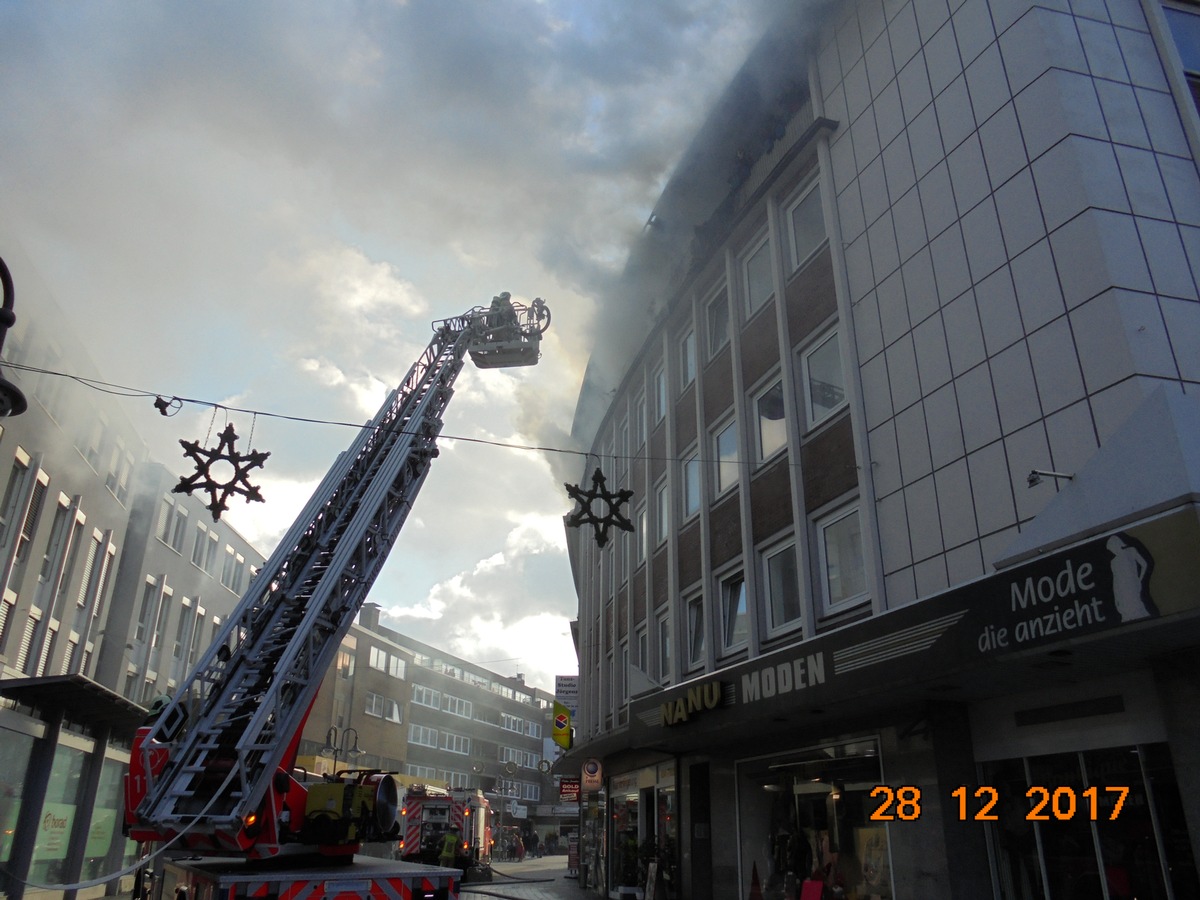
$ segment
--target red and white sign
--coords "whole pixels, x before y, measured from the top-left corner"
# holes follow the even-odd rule
[[[562,777],[559,786],[559,799],[563,802],[578,802],[580,797],[580,779],[575,777]]]

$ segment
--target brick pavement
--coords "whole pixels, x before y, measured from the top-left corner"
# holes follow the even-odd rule
[[[560,855],[515,862],[493,863],[494,877],[492,882],[461,885],[460,892],[461,900],[486,900],[493,897],[502,900],[587,900],[595,894],[580,888],[575,877],[567,877],[566,856]]]

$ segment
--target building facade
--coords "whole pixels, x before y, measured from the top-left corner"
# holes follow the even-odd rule
[[[586,882],[602,893],[645,881],[651,860],[669,898],[798,897],[806,879],[848,898],[1200,897],[1197,756],[1200,538],[1200,126],[1194,92],[1200,69],[1200,8],[1193,3],[982,0],[841,0],[784,14],[748,60],[676,169],[631,256],[620,295],[607,299],[629,328],[599,337],[576,408],[575,434],[613,488],[633,490],[632,524],[602,548],[585,529],[567,529],[579,599],[580,705],[572,756],[605,780],[587,799]]]
[[[5,339],[4,373],[26,395],[28,411],[0,425],[0,465],[5,477],[0,512],[0,575],[4,584],[0,610],[0,863],[9,875],[0,876],[0,887],[8,896],[65,896],[65,890],[36,887],[89,881],[116,871],[136,859],[137,848],[120,835],[122,777],[128,767],[130,742],[155,695],[172,692],[239,598],[251,567],[262,564],[262,556],[225,523],[214,523],[201,498],[171,492],[180,475],[151,460],[121,401],[61,373],[99,379],[84,347],[17,244],[5,241],[1,251],[17,286],[16,324]],[[77,890],[83,898],[128,889],[133,877]]]

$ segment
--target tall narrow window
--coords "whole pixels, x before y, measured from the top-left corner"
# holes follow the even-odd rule
[[[732,649],[744,644],[748,636],[748,622],[746,592],[744,579],[740,574],[721,581],[722,635],[726,649]]]
[[[808,427],[814,427],[846,405],[845,383],[837,332],[833,332],[803,355],[802,369],[805,388]]]
[[[667,683],[671,676],[671,646],[670,621],[668,615],[664,615],[658,620],[657,627],[658,657],[658,676],[661,683]]]
[[[770,626],[773,630],[783,628],[799,620],[801,613],[801,601],[794,543],[789,541],[786,545],[769,550],[763,554],[766,592]]]
[[[752,314],[764,305],[771,297],[774,291],[771,267],[771,254],[769,241],[765,236],[761,242],[753,246],[743,259],[744,288],[747,305],[747,313]]]
[[[715,475],[714,480],[718,494],[723,493],[738,483],[738,456],[736,422],[731,421],[720,429],[714,436],[715,462]]]
[[[633,399],[631,415],[631,431],[632,437],[631,450],[636,451],[645,443],[646,405],[644,394],[640,393]]]
[[[782,382],[778,381],[756,397],[755,408],[757,420],[757,444],[758,458],[760,462],[766,460],[787,443],[787,433]]]
[[[791,270],[795,271],[804,265],[825,242],[826,235],[819,182],[813,178],[800,192],[787,208],[786,214],[791,260]]]
[[[666,372],[664,367],[659,367],[652,376],[653,396],[653,416],[656,424],[665,418],[667,410],[667,393]]]
[[[728,294],[723,288],[709,303],[707,309],[707,324],[709,357],[713,356],[729,342],[729,317]]]
[[[636,562],[640,564],[644,562],[647,556],[649,539],[647,524],[647,509],[644,504],[638,507],[636,514],[636,532],[635,537],[637,552]]]
[[[704,661],[705,645],[705,635],[703,605],[703,595],[698,595],[688,600],[686,605],[688,644],[688,657],[689,665],[693,667],[698,666]]]
[[[686,387],[694,381],[696,370],[696,356],[695,352],[696,346],[694,331],[689,331],[682,341],[680,347],[680,376],[681,387]]]
[[[657,486],[655,493],[656,543],[661,543],[666,540],[670,530],[668,492],[667,485],[665,481]]]
[[[822,577],[823,599],[825,611],[834,612],[865,600],[867,596],[866,579],[861,530],[858,506],[835,512],[817,523],[819,560]]]
[[[683,502],[683,512],[684,518],[692,517],[700,510],[700,465],[698,457],[693,453],[682,462]]]

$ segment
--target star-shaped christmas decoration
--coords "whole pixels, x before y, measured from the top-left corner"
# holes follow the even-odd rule
[[[609,527],[615,526],[629,532],[635,531],[632,522],[621,513],[620,507],[631,499],[634,492],[628,489],[620,490],[614,493],[607,490],[605,477],[598,466],[592,477],[592,486],[590,490],[584,491],[580,485],[563,484],[569,496],[580,504],[579,508],[571,512],[566,518],[565,523],[571,528],[586,524],[594,525],[597,544],[602,548],[607,544]],[[604,503],[602,515],[593,511],[592,503],[598,500]]]
[[[207,507],[212,514],[214,522],[219,520],[221,512],[227,510],[227,500],[230,494],[239,494],[250,500],[264,502],[258,487],[250,484],[248,474],[250,470],[262,466],[271,453],[251,451],[244,454],[233,448],[238,437],[231,422],[221,434],[217,449],[200,448],[199,442],[180,440],[185,456],[195,460],[197,472],[182,478],[173,492],[190,494],[197,489],[209,492],[210,502]],[[234,473],[227,482],[222,483],[214,480],[211,467],[217,462],[226,462],[233,467]]]

